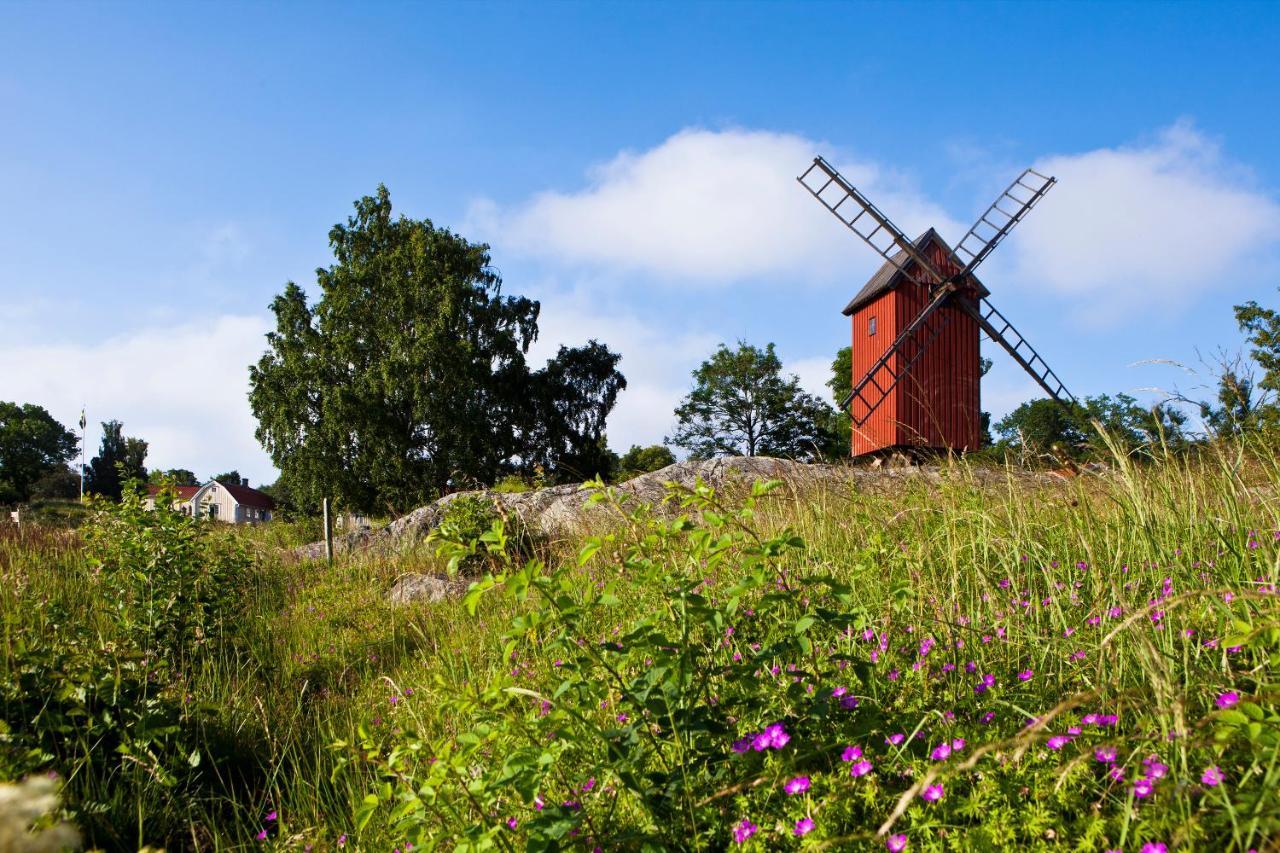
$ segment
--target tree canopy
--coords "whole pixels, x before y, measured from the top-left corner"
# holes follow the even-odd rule
[[[79,445],[77,437],[63,426],[43,407],[31,403],[21,404],[0,401],[0,504],[29,501],[34,485],[43,478],[58,471],[75,455]]]
[[[764,455],[803,459],[820,457],[833,440],[823,427],[830,423],[830,407],[801,389],[797,376],[783,376],[781,363],[771,342],[762,350],[741,341],[733,351],[724,344],[692,373],[695,386],[676,409],[677,429],[667,442],[687,450],[692,458],[709,458],[722,455]]]
[[[676,462],[675,454],[663,443],[642,447],[638,445],[633,445],[619,458],[617,478],[620,482],[643,474],[659,470]]]
[[[200,482],[194,472],[188,469],[174,468],[163,470],[157,469],[150,472],[148,476],[148,483],[158,485],[162,482],[168,482],[178,486],[198,486]]]
[[[132,479],[147,480],[147,472],[144,464],[148,450],[148,443],[140,438],[123,436],[123,424],[117,420],[102,422],[103,432],[99,452],[87,466],[85,487],[87,492],[116,500],[121,497],[123,483]]]
[[[562,348],[543,370],[530,371],[525,356],[537,334],[538,302],[502,293],[501,277],[491,268],[489,250],[429,221],[393,216],[389,192],[380,185],[376,194],[357,201],[354,215],[329,233],[335,263],[316,272],[321,298],[312,306],[301,288],[290,281],[271,305],[277,328],[268,335],[268,350],[250,370],[250,403],[259,424],[256,434],[282,474],[280,483],[301,506],[314,506],[327,495],[358,511],[405,510],[453,488],[492,483],[501,475],[541,466],[557,478],[591,474],[597,464],[604,422],[625,382],[616,367],[618,356],[594,341],[582,348]]]
[[[1129,394],[1090,396],[1071,411],[1050,399],[1042,398],[1024,403],[994,425],[1000,437],[999,447],[1051,454],[1060,458],[1081,458],[1091,451],[1107,452],[1095,423],[1100,425],[1118,449],[1128,452],[1145,445],[1180,445],[1185,441],[1184,428],[1186,417],[1175,408],[1164,404],[1145,409]]]

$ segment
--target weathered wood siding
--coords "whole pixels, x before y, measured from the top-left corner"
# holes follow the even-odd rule
[[[852,381],[856,384],[885,352],[899,332],[896,292],[891,290],[852,314]],[[860,427],[854,422],[852,436],[852,454],[856,456],[896,444],[898,432],[898,395],[892,392],[871,414],[870,418]],[[855,421],[866,415],[867,405],[856,398],[851,406]],[[891,380],[890,370],[886,367],[877,373],[876,380],[885,388]],[[876,333],[872,336],[868,330],[873,316],[876,321]],[[895,357],[894,370],[898,366]]]
[[[860,430],[855,425],[852,451],[854,456],[894,447],[920,447],[974,451],[981,445],[979,328],[971,317],[950,305],[938,310],[949,315],[949,321],[904,378]],[[853,314],[852,362],[854,383],[858,382],[898,335],[925,307],[929,298],[925,289],[907,281]],[[925,247],[932,261],[947,275],[958,271],[946,250],[935,243]],[[870,316],[877,316],[877,334],[869,337],[867,327]],[[888,369],[877,379],[884,385],[889,381]],[[895,356],[895,370],[899,367],[904,356]]]

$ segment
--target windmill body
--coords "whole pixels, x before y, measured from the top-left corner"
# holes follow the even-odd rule
[[[1028,168],[1008,186],[953,248],[931,228],[913,242],[879,209],[820,156],[797,180],[850,230],[883,257],[884,264],[843,310],[852,320],[852,390],[840,406],[852,419],[852,454],[858,456],[896,448],[924,448],[963,452],[980,447],[980,335],[999,345],[1032,376],[1049,397],[1073,413],[1077,402],[1041,357],[988,299],[989,291],[976,277],[975,270],[1054,185],[1055,179]]]
[[[979,449],[982,436],[980,420],[980,328],[974,319],[952,303],[938,307],[940,331],[908,373],[873,410],[869,401],[856,397],[850,404],[850,415],[856,423],[852,432],[852,454],[856,456],[897,448],[969,451]],[[927,307],[928,294],[907,276],[917,271],[914,264],[901,252],[905,273],[887,261],[842,311],[852,319],[852,384],[860,381],[890,351],[897,336]],[[955,275],[961,268],[950,248],[932,228],[916,240],[914,245],[946,275]],[[893,353],[890,362],[878,368],[875,377],[887,388],[895,371],[900,371],[906,354]],[[977,276],[969,276],[966,285],[975,295],[988,295]]]

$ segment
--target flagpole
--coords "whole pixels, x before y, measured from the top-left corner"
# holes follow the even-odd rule
[[[84,503],[85,466],[84,462],[85,458],[86,424],[85,408],[82,405],[82,413],[80,421],[80,425],[82,433],[81,438],[81,454],[80,477],[80,502]]]

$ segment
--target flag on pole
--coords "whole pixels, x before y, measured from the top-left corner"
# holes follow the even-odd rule
[[[79,425],[82,431],[85,429],[87,424],[85,410],[82,408],[81,416],[79,421]]]

